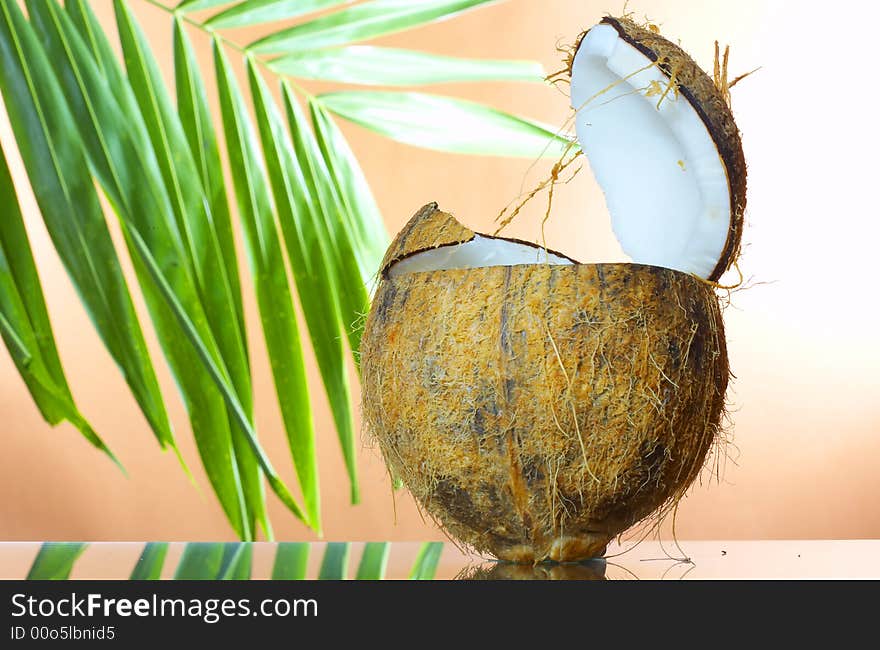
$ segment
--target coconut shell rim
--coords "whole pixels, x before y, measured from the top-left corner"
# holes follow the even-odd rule
[[[468,239],[450,242],[431,247],[420,248],[406,253],[388,262],[382,269],[382,275],[386,276],[393,266],[414,256],[459,245],[470,243],[478,236],[488,239],[503,241],[524,245],[565,259],[575,264],[582,264],[582,263],[568,255],[546,247],[538,245],[533,242],[516,238],[510,238],[471,231],[471,235]],[[532,264],[512,264],[510,265],[493,265],[485,267],[465,267],[468,268],[487,268],[517,266],[528,266]],[[456,268],[438,269],[432,272],[451,270],[456,270]],[[418,271],[410,273],[421,273],[433,271]]]
[[[695,274],[663,266],[633,262],[579,262],[572,259],[572,265],[554,264],[539,262],[533,263],[498,265],[490,265],[478,267],[459,267],[447,269],[437,269],[425,271],[411,271],[392,279],[387,276],[388,272],[398,261],[402,261],[415,255],[452,246],[458,244],[444,244],[444,245],[415,252],[402,257],[387,266],[383,273],[383,278],[390,281],[400,280],[403,276],[429,274],[439,274],[460,271],[467,271],[471,272],[484,271],[501,268],[538,267],[548,266],[557,267],[564,269],[568,267],[587,267],[591,266],[600,267],[628,267],[636,269],[657,269],[677,275],[691,278],[699,282],[707,282]],[[551,250],[547,249],[551,253],[558,254]]]
[[[480,233],[463,226],[471,233],[469,238],[462,240],[445,243],[436,246],[419,248],[394,258],[385,264],[380,272],[382,280],[390,280],[389,274],[391,269],[399,263],[418,255],[472,242],[478,235],[487,239],[503,241],[520,244],[558,256],[571,262],[573,266],[594,266],[615,267],[622,266],[660,269],[683,276],[689,276],[701,282],[702,278],[692,273],[658,265],[635,262],[618,261],[598,262],[582,262],[555,250],[524,240]],[[536,266],[555,266],[564,267],[568,265],[535,262],[525,264],[501,264],[476,267],[455,267],[447,269],[438,269],[423,271],[411,271],[404,275],[411,275],[433,273],[445,273],[453,271],[476,271],[501,268],[510,268]],[[441,211],[437,202],[431,202],[422,208],[433,206],[434,211]],[[451,217],[457,221],[451,213],[444,213]]]

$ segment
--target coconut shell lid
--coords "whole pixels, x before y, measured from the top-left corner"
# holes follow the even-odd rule
[[[739,255],[746,202],[746,188],[747,172],[740,134],[727,101],[711,77],[680,47],[657,33],[637,24],[629,18],[607,16],[599,23],[612,26],[623,40],[638,50],[652,61],[657,61],[659,69],[670,79],[674,78],[678,90],[693,107],[707,128],[725,168],[730,194],[730,221],[727,239],[717,264],[708,279],[716,280],[733,265]],[[572,58],[576,52],[588,30],[581,37]]]

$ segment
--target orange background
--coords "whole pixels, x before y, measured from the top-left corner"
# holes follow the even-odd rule
[[[876,153],[880,147],[873,96],[873,47],[850,22],[831,22],[828,10],[815,3],[643,0],[627,8],[659,25],[666,37],[679,40],[704,68],[711,69],[714,38],[731,45],[731,75],[762,68],[733,89],[733,103],[749,164],[749,204],[741,265],[751,288],[734,293],[725,315],[734,382],[731,391],[733,431],[719,475],[706,473],[679,508],[675,533],[683,539],[880,538],[880,351],[874,263],[879,232]],[[0,353],[0,495],[0,540],[228,540],[232,534],[200,468],[185,414],[149,326],[140,296],[134,292],[183,454],[194,471],[198,489],[189,483],[172,455],[160,453],[119,373],[97,337],[51,245],[33,200],[4,112],[0,108],[0,133],[20,194],[61,355],[78,404],[128,469],[128,479],[66,424],[52,430],[41,419],[6,352]],[[343,128],[368,175],[390,233],[396,232],[419,206],[433,199],[474,229],[493,230],[493,217],[511,200],[545,176],[550,163],[445,154],[407,147],[343,122]],[[623,7],[589,0],[512,0],[379,42],[457,56],[537,59],[551,72],[561,66],[555,45],[572,42],[581,30]],[[318,376],[312,364],[326,539],[442,540],[442,532],[422,518],[406,493],[392,494],[379,453],[364,440],[359,456],[363,504],[350,507],[344,469]],[[546,233],[548,246],[585,261],[624,259],[613,239],[600,191],[586,171],[558,192]],[[484,102],[559,126],[569,115],[567,96],[537,84],[482,83],[438,86],[427,89]],[[264,446],[288,483],[295,484],[252,295],[246,292],[259,428]],[[172,78],[169,16],[139,0],[131,4],[151,38],[168,80]],[[270,496],[270,511],[278,540],[314,538]],[[536,240],[544,204],[538,199],[506,232],[511,236]],[[836,3],[835,14],[855,17],[857,24],[877,24],[880,10],[865,3]],[[106,26],[114,29],[110,0],[91,1]],[[206,71],[209,67],[209,39],[194,33]],[[247,42],[254,34],[229,34],[236,42]],[[328,89],[328,84],[306,84],[315,93]]]

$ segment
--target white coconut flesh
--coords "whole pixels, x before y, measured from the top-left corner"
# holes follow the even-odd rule
[[[479,235],[475,235],[472,239],[464,243],[444,246],[421,252],[398,261],[390,267],[388,273],[391,278],[410,273],[442,270],[535,264],[567,265],[574,264],[571,260],[554,254],[543,248],[530,244],[503,239],[497,239]]]
[[[601,24],[590,29],[583,38],[573,62],[571,76],[571,101],[576,114],[576,133],[597,182],[603,190],[613,229],[624,252],[636,263],[666,267],[708,278],[720,262],[731,225],[731,197],[726,168],[709,130],[686,96],[671,89],[661,101],[662,92],[669,88],[670,80],[645,54],[622,38],[613,25]]]

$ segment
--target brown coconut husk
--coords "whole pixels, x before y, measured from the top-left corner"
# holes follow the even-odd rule
[[[725,246],[715,268],[707,279],[715,283],[739,258],[746,204],[747,170],[740,134],[729,105],[729,89],[733,84],[727,83],[726,76],[718,83],[704,71],[697,64],[682,48],[660,35],[655,25],[642,26],[627,16],[621,17],[606,16],[600,23],[613,26],[622,39],[640,51],[658,67],[670,80],[666,90],[683,95],[694,108],[705,125],[725,166],[730,193],[731,221]],[[574,58],[587,30],[580,35],[567,60],[567,72],[570,77]]]
[[[419,252],[472,239],[474,234],[432,203],[418,212],[390,247],[362,338],[363,417],[393,474],[400,477],[422,507],[455,538],[475,549],[512,562],[571,561],[600,556],[610,540],[662,506],[680,498],[697,476],[720,427],[729,372],[721,314],[713,289],[696,277],[669,269],[633,264],[518,265],[411,273],[390,279],[387,272],[394,262]]]

